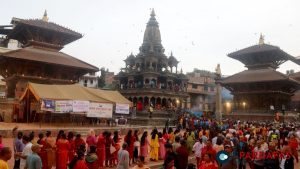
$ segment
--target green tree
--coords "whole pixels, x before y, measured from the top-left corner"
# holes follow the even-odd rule
[[[98,84],[98,88],[103,88],[105,85],[105,69],[103,66],[100,70],[101,75],[99,76],[97,76]]]

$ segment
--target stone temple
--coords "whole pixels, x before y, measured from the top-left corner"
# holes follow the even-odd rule
[[[116,77],[118,89],[123,95],[133,103],[134,109],[137,113],[137,116],[147,116],[147,112],[149,108],[153,109],[153,114],[159,117],[167,117],[165,113],[171,116],[175,111],[186,106],[188,96],[187,91],[187,86],[188,78],[180,71],[178,71],[178,65],[179,61],[174,57],[172,53],[168,56],[164,53],[165,51],[161,42],[161,36],[158,23],[155,17],[154,9],[152,11],[144,33],[143,42],[139,49],[139,53],[136,55],[130,54],[125,60],[125,68],[122,68],[118,75]]]

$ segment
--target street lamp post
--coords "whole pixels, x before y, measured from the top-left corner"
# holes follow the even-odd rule
[[[242,104],[243,106],[244,112],[246,107],[246,102],[243,102]]]
[[[282,109],[283,119],[283,124],[285,121],[285,105],[282,105]]]

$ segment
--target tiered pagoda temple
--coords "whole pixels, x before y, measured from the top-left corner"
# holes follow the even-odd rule
[[[124,60],[126,65],[116,77],[120,92],[127,98],[132,101],[134,106],[136,106],[138,111],[147,109],[151,105],[156,110],[164,110],[178,107],[185,106],[186,100],[188,96],[187,91],[187,84],[188,78],[182,73],[182,69],[179,73],[177,66],[179,62],[172,54],[169,57],[164,54],[165,49],[163,47],[161,41],[161,37],[158,23],[155,17],[154,9],[150,16],[151,16],[147,24],[142,45],[139,49],[139,53],[136,55],[131,54]]]
[[[60,51],[64,46],[72,42],[81,38],[81,34],[47,20],[48,19],[46,11],[42,19],[25,19],[13,18],[11,22],[12,25],[4,26],[0,26],[0,33],[6,37],[1,45],[5,46],[10,39],[15,39],[21,44],[21,48],[0,54],[0,75],[4,77],[7,85],[7,98],[18,98],[23,93],[28,81],[37,83],[52,84],[70,84],[78,82],[79,77],[90,72],[94,72],[98,71],[98,68],[73,57]]]
[[[77,83],[80,77],[88,73],[98,72],[98,68],[85,62],[71,56],[60,51],[64,46],[83,37],[81,34],[52,22],[48,21],[46,10],[42,19],[26,19],[12,18],[11,25],[0,26],[0,35],[2,35],[0,46],[7,47],[8,43],[11,39],[18,41],[20,48],[0,53],[0,74],[4,79],[7,88],[6,90],[7,100],[1,100],[0,108],[4,113],[8,120],[4,121],[12,121],[12,116],[16,122],[16,120],[21,121],[25,119],[29,112],[26,112],[27,108],[24,107],[28,104],[20,103],[18,99],[23,93],[29,81],[30,82],[44,84],[70,84]]]
[[[247,48],[228,54],[228,56],[243,63],[248,69],[228,77],[221,80],[221,84],[229,90],[230,90],[234,97],[233,102],[233,113],[263,114],[268,114],[273,113],[276,111],[282,112],[283,111],[290,110],[291,96],[293,96],[294,92],[299,89],[300,83],[288,75],[275,71],[281,64],[289,60],[298,64],[298,61],[292,56],[288,54],[276,46],[265,44],[263,36],[261,35],[258,45],[251,46]]]

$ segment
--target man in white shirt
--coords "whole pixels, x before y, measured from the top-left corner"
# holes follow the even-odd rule
[[[218,136],[215,136],[212,140],[212,145],[214,146],[216,144]]]
[[[195,155],[196,159],[196,163],[198,169],[199,168],[201,160],[201,153],[204,146],[203,142],[202,144],[202,140],[201,138],[197,140],[197,141],[193,146],[193,151]]]
[[[263,141],[259,140],[258,139],[257,144],[253,151],[255,155],[253,163],[254,164],[254,168],[263,168],[264,166],[264,162],[265,158],[264,157],[265,151],[263,147],[262,146],[262,142]]]
[[[23,142],[25,146],[22,153],[16,153],[17,158],[18,157],[20,157],[21,161],[20,159],[20,169],[24,169],[24,168],[26,164],[26,160],[29,155],[32,154],[32,148],[31,150],[32,144],[29,140],[29,137],[25,135],[24,135],[22,139]]]

